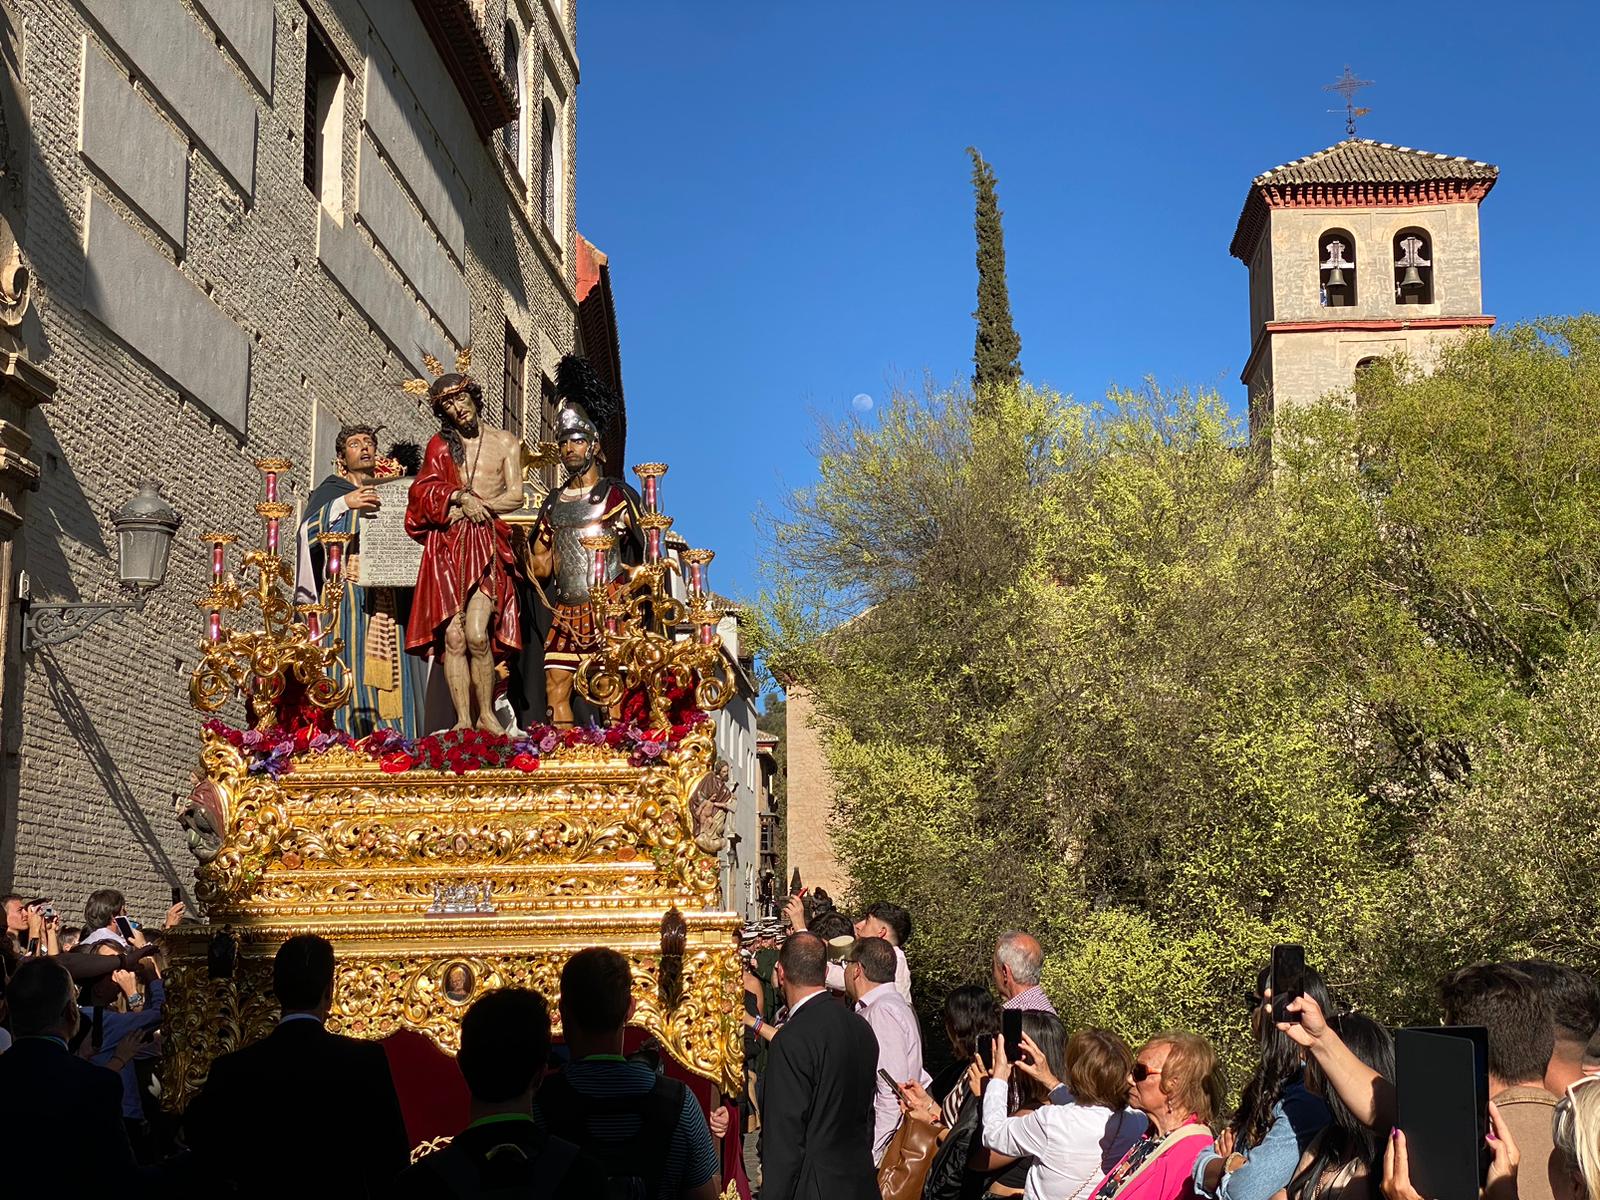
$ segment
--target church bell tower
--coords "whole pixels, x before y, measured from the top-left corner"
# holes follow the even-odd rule
[[[1309,402],[1350,385],[1358,371],[1377,358],[1400,352],[1425,367],[1435,361],[1442,343],[1462,330],[1493,325],[1494,317],[1484,314],[1481,288],[1478,207],[1497,179],[1498,168],[1486,163],[1351,137],[1322,151],[1269,170],[1252,181],[1231,245],[1231,254],[1248,266],[1251,345],[1241,378],[1248,388],[1252,434],[1263,427],[1277,409]]]

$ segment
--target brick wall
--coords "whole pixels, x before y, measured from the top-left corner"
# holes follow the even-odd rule
[[[23,245],[36,279],[34,311],[24,329],[32,358],[60,380],[56,399],[29,420],[42,482],[30,501],[18,554],[36,599],[121,600],[109,513],[152,477],[183,515],[166,582],[139,613],[104,623],[70,644],[34,651],[20,664],[21,720],[6,732],[4,811],[0,811],[0,885],[52,896],[72,916],[95,886],[120,886],[137,911],[154,917],[174,882],[188,886],[194,867],[172,813],[196,758],[198,717],[186,701],[201,616],[194,606],[205,570],[197,534],[214,528],[257,537],[255,456],[280,452],[297,460],[291,499],[328,472],[325,461],[308,470],[316,411],[324,459],[339,421],[361,419],[386,425],[385,439],[427,439],[437,422],[399,386],[419,368],[411,333],[453,354],[456,343],[429,304],[464,280],[474,361],[492,419],[501,416],[503,332],[508,320],[530,350],[529,381],[574,346],[576,61],[571,39],[557,33],[552,0],[487,0],[486,32],[497,56],[507,11],[523,33],[529,95],[541,95],[547,72],[565,96],[564,229],[545,231],[532,192],[505,166],[498,136],[483,144],[407,1],[276,0],[263,30],[261,9],[195,0],[139,0],[137,27],[125,27],[128,0],[27,0],[20,4],[33,127],[10,148],[28,167]],[[308,11],[350,72],[343,95],[341,195],[337,211],[325,212],[302,178]],[[378,154],[368,122],[369,82],[381,70],[422,155]],[[378,248],[363,216],[362,168],[380,170],[400,204],[385,211],[396,254]],[[174,211],[172,171],[150,172],[148,155],[122,153],[104,123],[181,166],[182,205]],[[453,216],[422,200],[454,193]],[[347,279],[335,279],[330,256],[342,248]],[[461,221],[458,250],[443,226]],[[86,62],[93,90],[84,111]]]
[[[786,691],[786,737],[788,770],[786,815],[783,830],[786,841],[787,866],[790,876],[798,868],[803,885],[813,888],[820,886],[842,902],[848,888],[848,878],[837,858],[828,826],[834,811],[833,783],[828,771],[816,723],[816,710],[807,690],[792,684]],[[780,880],[780,891],[787,889],[788,879]]]

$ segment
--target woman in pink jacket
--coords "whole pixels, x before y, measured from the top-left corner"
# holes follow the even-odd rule
[[[1206,1039],[1190,1032],[1173,1031],[1156,1035],[1140,1049],[1129,1076],[1129,1105],[1147,1114],[1152,1125],[1097,1186],[1089,1200],[1195,1200],[1191,1174],[1197,1157],[1213,1143],[1213,1128],[1225,1099],[1225,1083],[1215,1050]]]

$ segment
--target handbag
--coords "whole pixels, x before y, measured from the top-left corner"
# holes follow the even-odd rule
[[[958,1108],[956,1118],[938,1149],[923,1185],[922,1200],[970,1200],[983,1194],[986,1177],[969,1169],[966,1164],[974,1143],[981,1135],[981,1097],[968,1094]]]
[[[877,1176],[878,1187],[882,1200],[920,1200],[925,1179],[938,1149],[938,1127],[906,1115],[887,1145]]]

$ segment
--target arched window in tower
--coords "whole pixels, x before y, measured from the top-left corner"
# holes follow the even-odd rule
[[[546,227],[559,242],[561,235],[558,219],[558,202],[561,184],[561,148],[555,107],[547,97],[541,106],[541,213]]]
[[[1434,303],[1433,270],[1431,242],[1426,231],[1419,228],[1403,229],[1394,239],[1394,270],[1396,303],[1402,305]]]
[[[504,68],[506,77],[511,83],[518,102],[518,115],[502,128],[502,133],[506,154],[520,175],[526,176],[522,131],[522,115],[525,110],[525,82],[521,65],[520,41],[515,25],[508,20],[504,27]]]
[[[1324,232],[1319,239],[1318,247],[1320,303],[1325,307],[1352,307],[1357,301],[1357,274],[1355,264],[1355,240],[1348,231],[1336,229]]]

